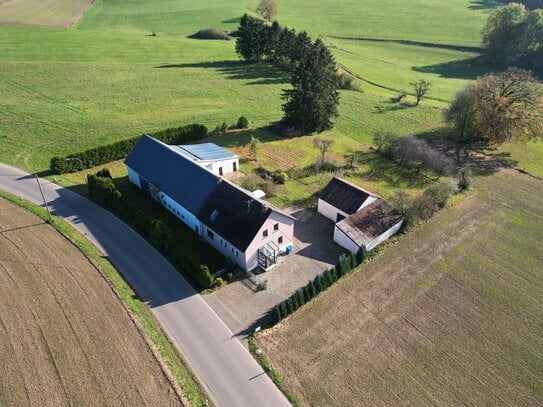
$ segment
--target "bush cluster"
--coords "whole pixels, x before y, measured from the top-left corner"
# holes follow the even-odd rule
[[[50,168],[54,174],[61,174],[78,171],[83,169],[90,168],[124,158],[131,152],[140,137],[134,137],[91,149],[78,153],[71,154],[65,157],[52,157],[50,163]],[[149,134],[153,137],[167,144],[181,144],[196,141],[207,137],[208,132],[205,126],[198,124],[193,124],[176,128],[171,128]]]
[[[408,136],[400,137],[390,133],[376,133],[373,138],[373,143],[379,153],[388,157],[395,161],[398,165],[408,167],[414,169],[417,173],[424,168],[428,169],[440,176],[449,175],[453,172],[454,166],[454,161],[444,154],[430,146],[426,141],[414,136]]]
[[[368,254],[363,246],[356,254],[352,253],[348,255],[342,254],[339,258],[336,266],[323,272],[305,286],[295,291],[290,297],[276,305],[273,310],[272,320],[272,324],[276,324],[322,292],[327,289],[361,263],[368,257]]]
[[[264,179],[272,181],[279,184],[284,184],[288,181],[289,177],[287,173],[283,171],[278,170],[272,171],[268,170],[263,167],[259,167],[255,169],[255,173],[257,174]]]
[[[127,200],[123,196],[114,183],[108,170],[104,169],[87,177],[89,194],[92,200],[101,205],[110,209],[124,221],[133,227],[156,248],[168,257],[178,269],[182,269],[189,278],[203,288],[210,288],[214,281],[207,265],[199,264],[184,253],[184,249],[178,244],[174,234],[170,230],[161,220],[150,217],[146,213],[135,207]]]
[[[231,39],[227,34],[220,30],[215,28],[206,28],[208,29],[203,29],[194,34],[189,36],[188,38],[199,39],[222,40],[229,40]]]
[[[457,181],[450,179],[446,179],[441,182],[435,183],[429,187],[421,194],[413,200],[409,199],[406,193],[402,191],[397,192],[390,200],[390,204],[396,211],[396,212],[405,217],[404,228],[429,219],[439,210],[443,208],[452,194],[458,192],[459,189]]]

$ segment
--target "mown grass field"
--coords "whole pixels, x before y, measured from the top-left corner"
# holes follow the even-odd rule
[[[193,122],[200,122],[212,127],[224,121],[232,124],[242,114],[250,118],[253,127],[259,127],[281,116],[281,89],[289,87],[287,75],[265,64],[245,65],[235,53],[233,42],[192,40],[183,37],[207,26],[233,30],[241,13],[254,9],[254,4],[237,1],[227,3],[211,0],[199,3],[165,0],[150,2],[139,0],[96,1],[73,30],[63,30],[17,27],[0,27],[0,140],[0,160],[34,171],[46,171],[51,156],[62,155],[142,133]],[[279,2],[279,22],[306,30],[313,34],[403,39],[466,46],[477,45],[478,34],[493,3],[458,0],[438,3],[420,0],[414,3],[387,5],[371,0],[336,4],[327,0],[308,7],[300,2]],[[436,48],[329,39],[348,52],[335,49],[337,59],[361,76],[367,76],[386,88],[403,89],[413,80],[423,76],[434,83],[433,97],[448,101],[459,87],[479,73],[480,67],[470,65],[471,54]],[[443,126],[441,112],[447,103],[436,100],[425,100],[420,108],[413,109],[391,104],[388,99],[396,93],[362,83],[364,93],[342,92],[340,113],[335,132],[369,144],[374,131],[390,131],[402,134],[428,132]],[[516,147],[511,150],[512,160],[527,168],[543,174],[543,166],[533,159],[530,148]],[[302,6],[311,11],[311,18],[303,11]]]
[[[124,306],[96,267],[68,240],[40,218],[0,197],[0,366],[2,373],[0,384],[0,405],[107,405],[115,404],[144,405],[183,405],[179,399],[139,329],[130,318]]]
[[[287,320],[258,337],[258,343],[288,385],[302,400],[302,405],[322,406],[369,405],[540,405],[543,395],[543,345],[541,334],[543,323],[543,258],[540,247],[543,236],[543,214],[541,206],[543,182],[511,170],[504,170],[496,174],[477,179],[476,191],[453,207],[443,211],[426,224],[403,237],[378,257],[313,301]]]
[[[480,46],[480,29],[485,23],[489,11],[499,3],[492,0],[419,0],[410,1],[392,0],[385,2],[374,0],[359,1],[355,0],[336,1],[332,0],[293,0],[278,2],[279,8],[278,20],[288,25],[305,30],[314,35],[322,34],[349,37],[359,37],[409,40],[442,44]],[[259,4],[256,0],[252,4]]]

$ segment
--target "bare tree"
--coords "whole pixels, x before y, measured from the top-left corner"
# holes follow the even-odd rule
[[[262,0],[256,10],[265,20],[270,21],[277,13],[277,5],[275,0]]]
[[[334,141],[330,139],[315,138],[313,141],[313,146],[317,148],[320,152],[321,156],[320,166],[322,167],[324,164],[324,160],[326,152],[334,145]]]
[[[407,136],[400,139],[392,148],[391,153],[393,158],[397,161],[399,165],[408,165],[415,168],[417,174],[424,168],[431,170],[438,175],[438,178],[445,175],[450,175],[454,169],[454,163],[452,159],[439,151],[433,148],[425,141],[414,136]]]
[[[423,79],[421,79],[416,82],[413,82],[409,84],[414,87],[415,97],[416,97],[416,101],[414,106],[418,106],[422,98],[427,95],[430,89],[431,83]]]

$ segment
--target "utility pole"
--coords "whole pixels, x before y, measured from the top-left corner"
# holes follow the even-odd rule
[[[38,175],[37,174],[33,174],[35,175],[35,178],[39,188],[43,201],[48,214],[49,219],[49,223],[52,223],[52,217],[42,189],[39,179]]]

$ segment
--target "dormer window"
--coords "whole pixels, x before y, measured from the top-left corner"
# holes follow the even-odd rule
[[[213,221],[215,221],[217,217],[219,214],[220,213],[216,210],[214,210],[210,216],[210,220]]]

